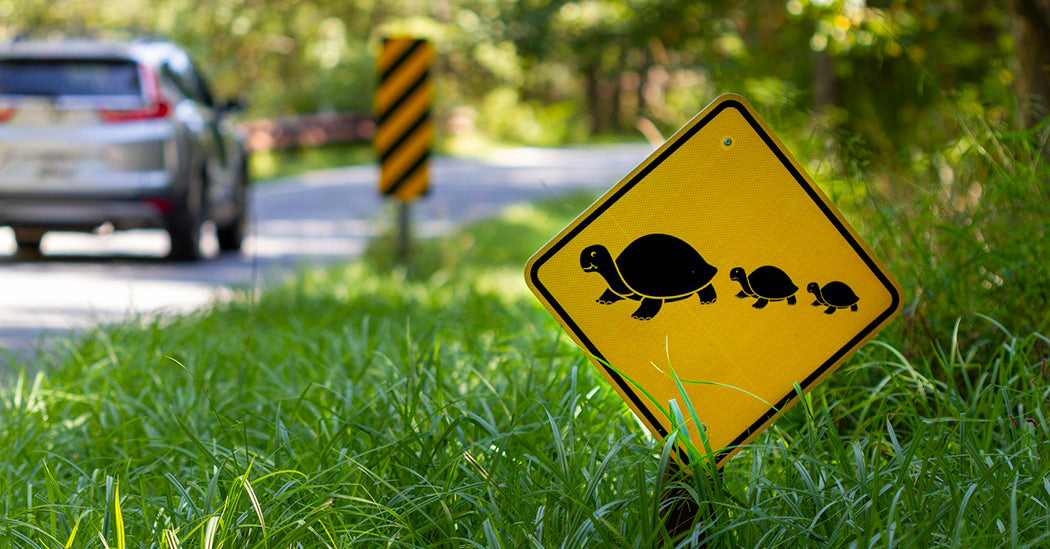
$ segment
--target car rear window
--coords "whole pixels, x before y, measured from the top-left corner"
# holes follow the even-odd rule
[[[138,96],[140,92],[139,75],[136,64],[122,60],[34,59],[0,59],[0,94],[27,96]]]

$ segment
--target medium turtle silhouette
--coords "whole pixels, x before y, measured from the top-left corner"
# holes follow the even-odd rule
[[[580,261],[582,269],[586,272],[597,272],[607,281],[608,287],[596,301],[608,305],[624,299],[641,301],[640,307],[630,316],[639,320],[649,320],[655,317],[665,302],[685,299],[695,294],[703,304],[713,303],[718,297],[711,282],[717,272],[716,268],[706,262],[700,254],[687,243],[676,237],[665,234],[654,233],[639,237],[628,245],[614,261],[608,249],[601,245],[592,245],[582,251]]]
[[[784,271],[774,266],[767,266],[756,267],[749,275],[742,267],[735,267],[730,272],[730,279],[739,283],[743,289],[735,296],[739,298],[756,298],[756,302],[752,306],[757,309],[763,308],[771,301],[778,301],[785,300],[790,305],[794,305],[796,301],[795,294],[798,288]]]
[[[825,314],[832,314],[838,309],[850,308],[854,312],[858,310],[859,297],[855,293],[847,284],[837,281],[833,281],[826,284],[822,287],[817,282],[812,282],[807,285],[807,291],[814,294],[817,300],[812,303],[813,306],[826,306]]]

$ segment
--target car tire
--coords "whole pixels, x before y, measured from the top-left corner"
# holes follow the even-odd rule
[[[196,261],[202,258],[201,239],[202,227],[204,220],[204,193],[202,189],[202,184],[191,185],[185,195],[176,202],[176,207],[169,216],[167,231],[169,235],[170,245],[169,259],[176,261]]]
[[[39,250],[43,236],[47,232],[42,230],[20,229],[15,229],[14,232],[16,242],[19,249],[23,249],[28,251]]]
[[[46,231],[29,229],[15,229],[14,234],[17,246],[17,255],[31,257],[40,255],[41,251],[41,241]]]
[[[241,249],[246,231],[248,214],[248,193],[249,179],[246,165],[241,169],[241,175],[235,193],[235,215],[229,222],[216,227],[216,233],[219,249],[223,252],[235,252]]]

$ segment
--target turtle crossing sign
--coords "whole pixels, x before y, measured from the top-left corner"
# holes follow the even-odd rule
[[[538,298],[653,433],[663,439],[675,428],[673,404],[686,411],[686,398],[697,415],[679,426],[698,449],[710,448],[720,466],[800,398],[796,387],[808,392],[891,320],[901,306],[901,288],[746,101],[733,94],[716,99],[624,179],[608,191],[528,261],[525,280]]]

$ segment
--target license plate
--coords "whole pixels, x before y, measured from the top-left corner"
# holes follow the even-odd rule
[[[76,158],[60,153],[49,153],[38,156],[38,176],[42,179],[68,179],[74,176],[76,169]]]

